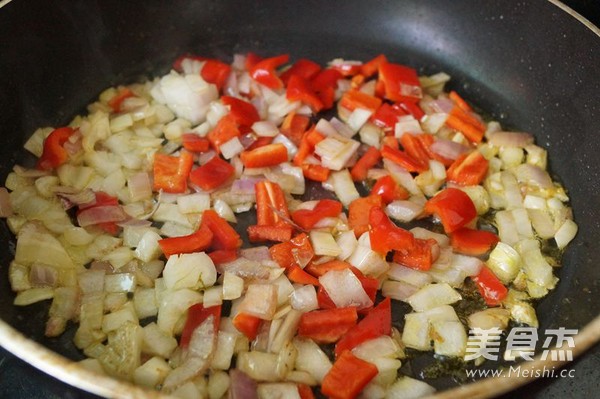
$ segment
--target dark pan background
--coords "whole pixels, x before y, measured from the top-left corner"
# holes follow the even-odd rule
[[[98,397],[72,387],[52,378],[18,359],[0,347],[0,398],[42,398],[46,399],[63,398],[75,398],[90,399]],[[549,398],[561,398],[570,397],[575,398],[596,397],[598,382],[600,378],[600,345],[596,345],[582,357],[566,367],[575,370],[575,379],[547,379],[537,380],[528,385],[502,397],[504,399],[516,397]],[[564,2],[597,25],[600,25],[600,0],[573,0]],[[19,83],[10,81],[10,87],[0,87],[0,100],[14,90]],[[29,116],[48,115],[48,110],[28,110]],[[0,40],[10,40],[10,34],[0,27]],[[38,29],[39,35],[50,34],[37,26],[32,26],[31,29]],[[4,162],[12,163],[13,158],[4,154]],[[59,115],[58,118],[63,121],[67,120],[72,115]],[[0,10],[0,15],[8,11],[14,4]],[[29,122],[29,127],[37,126],[38,122],[34,120]],[[36,310],[40,318],[44,309],[40,307]],[[90,98],[78,99],[80,104],[84,104]],[[89,70],[92,74],[97,66],[89,65]],[[65,336],[57,346],[61,345],[69,338]],[[59,55],[48,53],[46,57],[55,57]],[[60,99],[68,104],[69,99]],[[4,268],[0,268],[2,274],[6,272]],[[29,88],[35,92],[37,88]],[[6,55],[0,53],[0,58]],[[225,57],[230,54],[220,54]],[[115,83],[119,82],[117,75]],[[153,61],[148,60],[150,66]],[[68,67],[68,58],[65,66]],[[126,70],[123,76],[127,76]]]

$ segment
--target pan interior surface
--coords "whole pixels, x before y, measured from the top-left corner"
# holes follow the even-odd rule
[[[564,256],[558,286],[537,306],[540,328],[581,328],[600,312],[599,289],[600,270],[594,261],[600,257],[600,166],[598,134],[600,80],[597,72],[600,64],[600,40],[596,34],[549,2],[443,1],[326,2],[311,0],[301,2],[173,1],[168,3],[140,1],[92,1],[88,2],[17,0],[0,9],[0,76],[0,128],[2,140],[0,174],[2,182],[15,163],[31,162],[21,145],[38,126],[57,126],[66,123],[108,86],[142,80],[165,73],[177,55],[192,53],[230,60],[233,54],[251,51],[267,56],[288,52],[294,60],[305,56],[323,64],[334,57],[365,60],[383,52],[393,61],[418,68],[422,74],[444,71],[452,76],[451,86],[510,129],[534,132],[537,142],[548,149],[551,169],[568,189],[579,233]],[[0,307],[2,319],[30,338],[71,359],[82,358],[71,342],[74,328],[54,340],[43,337],[48,303],[19,308],[12,306],[13,296],[8,283],[7,269],[14,253],[14,240],[5,224],[0,225],[0,238],[8,250],[0,253]]]

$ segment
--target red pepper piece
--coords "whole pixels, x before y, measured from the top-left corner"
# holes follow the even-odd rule
[[[414,246],[414,237],[410,232],[395,225],[380,207],[372,207],[369,214],[370,234],[370,240],[372,249],[377,252],[383,255],[387,254],[389,251],[394,250],[402,251]]]
[[[278,184],[267,180],[263,180],[256,183],[255,185],[257,224],[269,226],[283,224],[287,224],[287,219],[289,220],[290,216],[284,192]]]
[[[402,200],[407,199],[409,195],[408,191],[398,184],[389,174],[378,179],[372,189],[370,194],[380,196],[384,204],[388,204],[393,201],[398,200]]]
[[[282,143],[275,143],[260,147],[250,151],[243,151],[240,155],[240,159],[245,167],[250,168],[254,168],[274,166],[287,161],[288,159],[288,155],[287,148]]]
[[[299,59],[286,71],[280,75],[280,79],[287,85],[291,77],[295,75],[309,81],[315,77],[322,69],[320,65],[310,60],[306,59]]]
[[[482,182],[486,175],[488,170],[489,163],[480,152],[475,150],[470,153],[460,155],[454,162],[447,171],[447,180],[464,186],[477,185]]]
[[[402,251],[395,251],[393,259],[395,262],[414,269],[419,270],[426,271],[430,269],[434,261],[433,248],[439,244],[433,239],[420,239],[416,238],[413,246],[409,247]]]
[[[192,253],[206,250],[212,245],[213,233],[205,225],[201,225],[197,231],[189,235],[177,237],[164,238],[158,241],[158,243],[163,253],[168,257],[175,254]]]
[[[418,139],[417,135],[409,133],[404,133],[400,139],[400,142],[406,153],[423,164],[428,164],[430,159],[429,153],[423,144],[421,140]]]
[[[351,169],[350,173],[354,181],[364,181],[368,175],[368,171],[372,168],[378,163],[381,158],[381,153],[376,147],[370,146],[368,150],[362,155],[356,163]]]
[[[410,101],[416,102],[422,98],[422,91],[416,70],[412,68],[403,65],[384,62],[379,65],[379,81],[383,84],[385,98],[395,102]]]
[[[463,254],[475,256],[483,255],[490,251],[499,241],[499,237],[495,234],[488,231],[471,229],[464,227],[454,231],[450,236],[450,241],[451,245],[455,251]]]
[[[195,169],[190,174],[190,181],[205,191],[209,191],[219,187],[228,181],[235,174],[235,168],[229,163],[221,158],[217,155],[216,155],[206,163]]]
[[[118,206],[119,204],[118,198],[101,191],[94,192],[95,198],[95,202],[93,203],[82,205],[79,206],[77,212],[76,211],[77,216],[83,211],[87,209],[98,207],[114,206]],[[94,224],[103,231],[109,234],[114,236],[119,233],[120,229],[116,222],[105,222]]]
[[[315,397],[311,387],[309,385],[303,384],[299,383],[301,384],[297,384],[298,388],[298,393],[300,397],[300,399],[315,399]]]
[[[213,316],[214,335],[218,334],[221,315],[221,305],[214,306],[206,308],[200,303],[190,306],[180,340],[180,346],[183,348],[187,348],[194,330],[202,324],[208,317]]]
[[[208,133],[207,137],[214,149],[220,154],[219,146],[235,137],[240,137],[240,131],[236,122],[233,115],[229,114],[220,119],[216,126]]]
[[[345,307],[330,309],[313,311],[302,314],[298,327],[298,335],[302,337],[309,338],[320,344],[324,344],[337,342],[343,335],[356,325],[358,317],[357,311],[355,307]]]
[[[483,266],[480,272],[477,276],[472,277],[472,279],[477,285],[480,293],[488,306],[496,306],[500,305],[502,301],[508,294],[508,290],[496,276],[487,266]]]
[[[70,127],[62,127],[54,130],[48,135],[44,141],[42,154],[37,163],[36,168],[42,170],[48,170],[53,169],[65,163],[69,158],[68,153],[63,146],[76,131]]]
[[[248,237],[250,242],[261,242],[265,241],[284,242],[288,241],[291,239],[293,232],[293,227],[289,225],[252,225],[247,228]]]
[[[210,147],[210,143],[208,139],[193,133],[184,133],[182,136],[182,140],[183,148],[187,150],[187,151],[199,153],[208,151]]]
[[[418,104],[412,101],[401,101],[393,105],[394,108],[405,111],[407,113],[412,115],[416,119],[420,121],[425,115],[424,111],[420,107]]]
[[[342,210],[343,206],[339,201],[328,199],[323,199],[318,202],[312,210],[306,209],[301,209],[294,211],[291,215],[293,221],[305,230],[309,230],[318,222],[324,218],[329,217],[337,217]]]
[[[319,277],[323,275],[332,270],[336,271],[343,270],[350,268],[353,266],[347,262],[340,260],[335,259],[333,260],[317,264],[311,263],[303,269],[315,277]]]
[[[295,267],[304,267],[314,256],[314,252],[309,237],[304,232],[296,236],[289,241],[274,245],[269,248],[269,251],[273,260],[277,262],[281,267],[287,269]]]
[[[231,72],[231,66],[220,61],[215,59],[207,59],[201,69],[200,74],[205,81],[216,85],[218,90],[221,91],[225,84]]]
[[[320,284],[317,278],[308,273],[298,266],[295,265],[287,269],[286,273],[289,280],[294,283],[306,285],[313,285],[318,287]]]
[[[330,173],[329,169],[317,164],[303,164],[302,167],[304,177],[310,180],[316,181],[323,182],[327,181]]]
[[[372,122],[377,126],[387,131],[394,131],[395,126],[398,121],[400,116],[404,116],[408,113],[397,107],[391,105],[387,103],[383,103],[375,112],[371,117],[370,120]]]
[[[391,331],[391,300],[387,297],[376,306],[352,329],[347,332],[336,344],[335,351],[336,357],[344,352],[352,349],[364,342],[384,335],[390,335]]]
[[[288,54],[278,56],[264,59],[255,64],[250,70],[251,77],[256,81],[272,89],[279,89],[283,87],[283,83],[277,75],[276,70],[279,67],[288,62],[289,58]]]
[[[236,249],[230,250],[222,249],[220,250],[216,250],[208,253],[208,255],[216,266],[217,265],[233,261],[238,258],[238,253]]]
[[[303,115],[296,114],[295,112],[290,112],[286,117],[280,127],[280,132],[293,142],[297,147],[300,143],[304,134],[307,130],[310,124],[310,120],[307,116]]]
[[[245,65],[245,69],[249,71],[251,71],[259,62],[263,60],[263,58],[252,52],[248,52],[246,55]]]
[[[182,151],[178,157],[157,153],[154,155],[153,174],[153,190],[156,191],[162,190],[169,193],[183,193],[187,188],[187,180],[193,165],[193,158],[192,154],[186,151]]]
[[[356,237],[360,237],[361,235],[369,230],[369,217],[371,209],[375,207],[382,207],[382,198],[376,195],[370,195],[372,196],[358,198],[350,203],[348,210],[348,221],[349,227],[353,229]]]
[[[224,105],[229,106],[230,110],[229,114],[235,123],[241,126],[251,127],[254,123],[260,120],[260,117],[254,105],[249,102],[234,97],[228,96],[222,96],[221,100]]]
[[[345,93],[340,100],[339,105],[353,112],[357,108],[366,109],[372,112],[376,111],[381,107],[382,101],[379,97],[372,96],[354,89],[351,89]]]
[[[323,70],[312,79],[311,84],[313,89],[319,96],[324,105],[324,109],[329,109],[333,107],[335,96],[335,90],[337,86],[337,81],[343,78],[342,74],[336,69],[329,68]]]
[[[446,188],[427,201],[425,205],[425,212],[432,214],[436,214],[441,221],[446,233],[451,233],[471,222],[477,215],[476,209],[472,201],[468,195],[459,189],[453,188]]]
[[[340,355],[322,381],[321,392],[328,397],[338,399],[351,399],[356,398],[365,387],[378,373],[377,367],[373,364],[365,361],[353,355],[349,350]]]
[[[483,138],[486,128],[482,122],[470,113],[465,111],[458,106],[455,106],[451,111],[446,120],[446,125],[461,132],[469,140],[474,143],[479,143]]]
[[[429,165],[418,159],[414,158],[405,152],[391,147],[387,145],[383,145],[381,152],[382,157],[390,160],[394,162],[403,167],[410,172],[416,172],[420,173],[429,170]]]
[[[312,89],[309,82],[300,76],[296,75],[292,75],[289,79],[287,87],[286,98],[291,101],[300,101],[310,106],[311,109],[316,113],[320,111],[325,107],[319,96]]]
[[[201,225],[206,225],[213,234],[213,242],[212,246],[214,250],[224,249],[228,249],[232,250],[241,247],[242,241],[240,237],[233,227],[224,219],[219,216],[214,210],[204,210],[202,217]]]
[[[244,313],[239,313],[233,318],[232,322],[234,326],[237,330],[241,332],[252,342],[256,337],[261,323],[261,319],[252,315]]]
[[[366,79],[374,75],[378,72],[379,66],[383,63],[388,63],[386,56],[384,54],[380,54],[371,60],[365,63],[361,67],[361,73]]]

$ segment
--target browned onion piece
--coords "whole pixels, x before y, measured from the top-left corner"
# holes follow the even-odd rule
[[[32,285],[38,287],[55,287],[57,283],[58,279],[58,271],[54,267],[47,265],[39,263],[35,263],[31,265],[29,278]]]
[[[524,132],[515,132],[499,131],[493,133],[489,139],[489,142],[493,145],[499,147],[517,147],[522,148],[528,145],[533,144],[534,138],[532,134]]]

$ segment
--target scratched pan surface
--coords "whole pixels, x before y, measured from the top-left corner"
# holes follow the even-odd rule
[[[334,57],[363,60],[384,52],[391,60],[419,68],[422,73],[448,72],[453,78],[451,85],[506,126],[535,133],[537,142],[548,148],[552,172],[558,175],[568,190],[580,232],[565,254],[558,287],[537,306],[541,328],[582,328],[600,312],[599,288],[600,228],[600,145],[597,137],[600,117],[600,40],[597,33],[549,1],[500,2],[493,0],[468,1],[464,0],[392,1],[367,2],[363,1],[183,1],[56,1],[15,0],[0,10],[0,182],[16,162],[28,162],[21,145],[36,127],[65,124],[107,86],[141,80],[145,77],[165,73],[176,56],[188,52],[228,59],[233,53],[251,51],[266,55],[290,53],[293,58],[308,57],[322,63]],[[14,241],[5,225],[1,224],[0,237],[4,250],[0,254],[0,319],[26,337],[70,359],[82,358],[71,342],[74,328],[55,340],[42,337],[48,304],[14,308],[6,270],[13,253]],[[26,343],[11,345],[0,343],[39,366],[57,359],[32,355]],[[98,387],[103,381],[81,383],[77,378],[70,382],[109,396],[112,392]],[[444,388],[453,385],[451,378],[432,383]],[[55,364],[45,368],[63,379],[62,374],[54,369]],[[413,371],[418,373],[419,362],[415,362]]]

